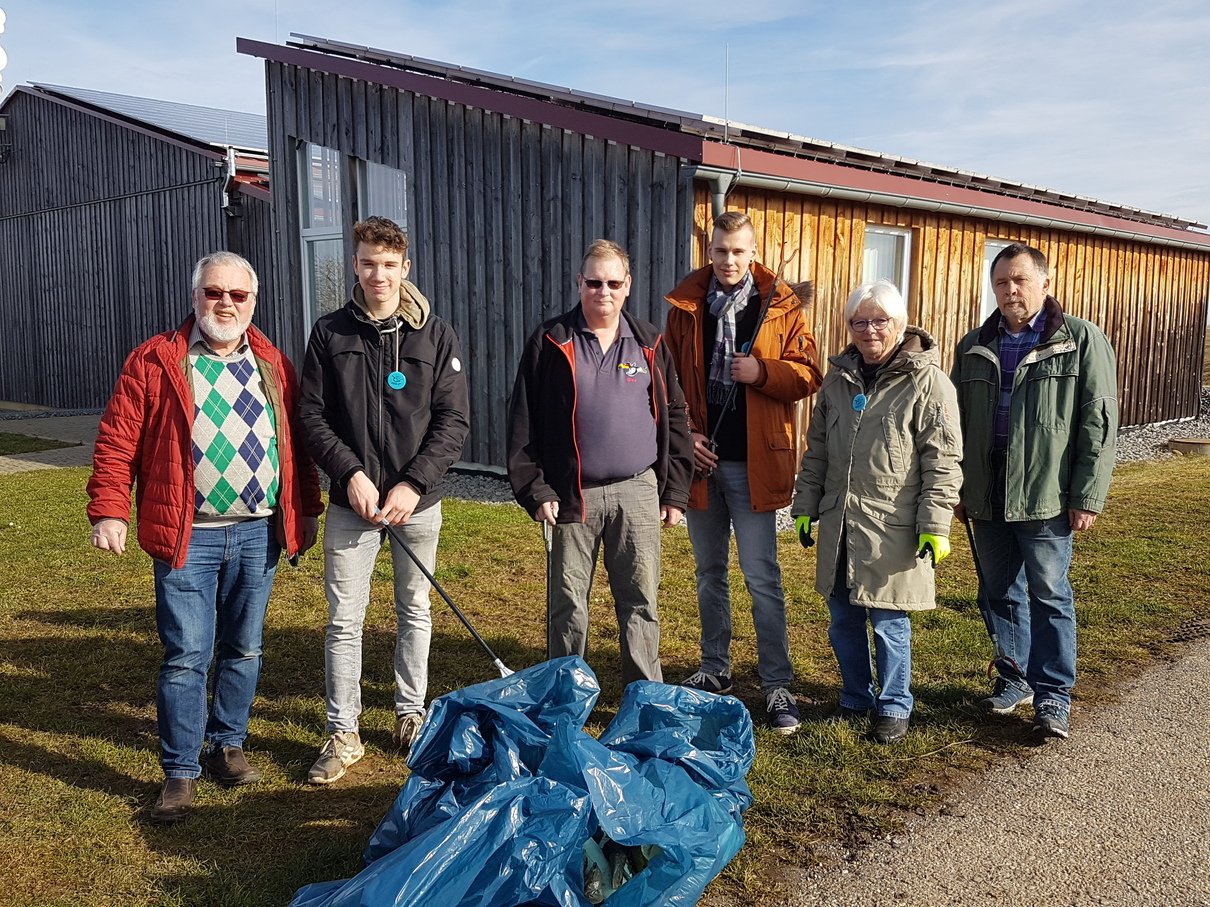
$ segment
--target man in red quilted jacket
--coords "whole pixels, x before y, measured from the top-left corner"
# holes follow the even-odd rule
[[[157,628],[164,650],[157,691],[157,718],[165,783],[150,820],[174,823],[191,813],[199,775],[228,786],[256,783],[261,774],[247,762],[243,747],[261,663],[263,625],[273,578],[283,549],[292,560],[314,544],[322,505],[316,468],[301,444],[297,444],[297,379],[291,363],[251,324],[259,281],[249,262],[234,253],[218,252],[204,257],[193,271],[193,313],[179,328],[152,337],[129,354],[100,424],[88,490],[92,545],[120,556],[126,548],[132,486],[137,485],[137,533],[140,546],[153,558]],[[207,705],[207,672],[214,659],[213,696]]]

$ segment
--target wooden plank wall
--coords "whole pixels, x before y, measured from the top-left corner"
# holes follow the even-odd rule
[[[277,270],[274,264],[274,228],[271,202],[251,193],[239,191],[239,216],[227,218],[227,249],[243,256],[252,264],[257,273],[259,284],[254,323],[277,346],[284,335],[277,286]],[[301,359],[294,359],[295,364],[301,365]]]
[[[0,168],[0,308],[6,328],[0,337],[0,400],[62,408],[96,408],[106,404],[126,354],[148,336],[179,324],[190,311],[189,288],[193,264],[205,253],[225,246],[220,172],[209,157],[21,92],[8,104],[8,138],[14,145],[13,157]]]
[[[984,240],[1024,241],[1041,249],[1051,262],[1052,292],[1069,313],[1093,321],[1105,331],[1117,354],[1122,425],[1132,425],[1196,417],[1199,410],[1204,337],[1210,288],[1210,254],[1086,234],[824,199],[811,196],[739,188],[728,197],[727,208],[749,212],[758,231],[758,248],[765,263],[776,269],[780,246],[797,251],[785,270],[786,280],[813,279],[816,286],[816,308],[809,314],[822,354],[833,355],[848,342],[840,314],[849,292],[861,282],[865,224],[909,228],[913,238],[909,317],[936,337],[948,369],[956,342],[977,324],[983,289]],[[694,212],[694,261],[704,262],[711,203],[709,186],[697,185]]]
[[[576,305],[575,279],[585,247],[595,238],[610,238],[625,247],[633,259],[633,287],[627,310],[662,324],[666,305],[661,297],[690,266],[693,186],[677,158],[374,84],[267,62],[268,110],[278,250],[278,271],[283,329],[293,333],[292,354],[302,353],[307,327],[302,298],[297,154],[302,142],[315,143],[407,173],[411,277],[433,303],[435,312],[451,321],[462,340],[471,388],[472,431],[462,456],[469,462],[504,465],[506,404],[524,341],[541,322]],[[346,204],[346,244],[353,219],[371,214]]]

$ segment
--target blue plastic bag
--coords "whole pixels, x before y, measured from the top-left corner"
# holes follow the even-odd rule
[[[600,692],[595,677],[581,658],[569,656],[454,692],[435,701],[408,760],[412,774],[366,848],[367,868],[350,880],[305,886],[296,893],[290,907],[446,907],[504,907],[533,904],[585,907],[585,842],[604,840],[616,855],[621,847],[644,863],[603,901],[611,907],[691,906],[744,843],[742,815],[752,801],[745,779],[754,757],[751,718],[739,700],[643,680],[627,686],[617,716],[598,741],[582,730]]]

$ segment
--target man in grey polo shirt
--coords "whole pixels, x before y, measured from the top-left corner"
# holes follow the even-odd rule
[[[615,243],[599,239],[589,246],[577,278],[580,302],[574,309],[543,324],[530,338],[523,353],[509,407],[509,477],[517,500],[536,520],[552,526],[548,628],[548,658],[586,653],[589,593],[598,552],[604,543],[606,568],[619,624],[623,683],[639,679],[661,680],[657,602],[660,562],[660,525],[677,525],[686,507],[693,468],[692,446],[684,400],[666,344],[655,325],[622,313],[631,285],[628,254]]]

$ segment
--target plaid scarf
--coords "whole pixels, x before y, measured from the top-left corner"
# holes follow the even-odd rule
[[[729,371],[735,351],[736,319],[746,309],[754,284],[750,269],[730,292],[723,289],[713,275],[706,298],[711,315],[717,319],[715,342],[712,351],[707,386],[707,401],[714,404],[722,404],[734,382]]]

